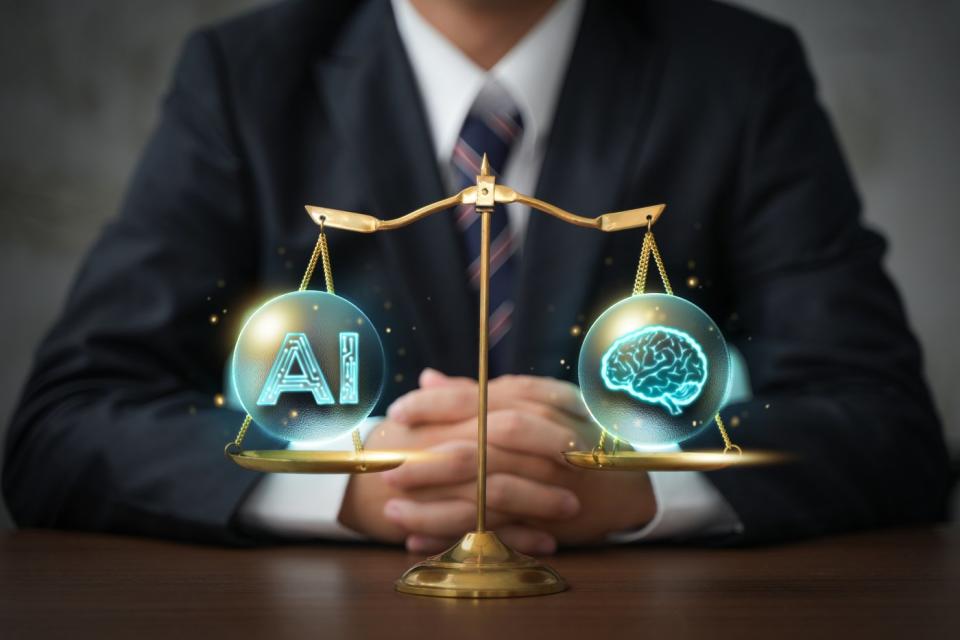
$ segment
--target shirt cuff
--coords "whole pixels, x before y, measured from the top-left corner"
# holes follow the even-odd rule
[[[364,536],[342,525],[338,519],[343,499],[350,477],[346,474],[297,474],[277,473],[266,474],[242,504],[239,511],[239,518],[244,525],[268,533],[289,538],[318,538],[338,540],[364,540]],[[292,443],[289,448],[295,450],[353,450],[352,432],[321,444],[309,442]],[[378,417],[365,420],[359,428],[363,441],[383,418]]]
[[[644,527],[636,531],[611,533],[607,540],[617,543],[645,541],[679,540],[742,532],[743,526],[738,516],[720,492],[708,481],[703,473],[690,471],[671,471],[667,472],[653,472],[649,474],[657,508],[654,518]]]

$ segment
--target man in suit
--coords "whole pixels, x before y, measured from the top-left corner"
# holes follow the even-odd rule
[[[563,466],[560,450],[591,446],[597,433],[579,403],[572,370],[584,329],[605,307],[629,293],[643,230],[602,235],[516,208],[494,215],[498,242],[493,280],[490,441],[491,520],[509,543],[527,552],[551,552],[558,544],[709,537],[727,542],[771,540],[942,517],[947,486],[946,456],[938,421],[922,378],[920,356],[894,289],[880,267],[885,242],[861,225],[858,199],[816,94],[799,43],[788,29],[717,3],[684,0],[619,3],[539,0],[489,3],[429,0],[316,3],[303,0],[279,4],[195,34],[186,44],[161,116],[118,218],[106,228],[78,277],[62,317],[43,344],[9,434],[3,491],[18,523],[232,542],[287,536],[364,536],[433,551],[469,528],[473,509],[476,341],[476,226],[466,214],[441,214],[401,230],[379,234],[329,233],[338,291],[367,312],[382,332],[391,374],[375,421],[364,428],[369,447],[430,449],[445,454],[386,474],[353,477],[258,476],[223,461],[222,445],[233,437],[243,415],[213,403],[244,308],[295,286],[317,232],[301,208],[306,202],[393,218],[463,187],[483,145],[506,184],[587,216],[666,201],[670,208],[656,227],[669,272],[694,284],[681,292],[712,315],[746,360],[754,395],[722,410],[743,448],[791,452],[794,464],[709,474],[592,474]],[[682,446],[717,449],[721,437],[709,429]],[[253,448],[283,446],[253,429],[246,443]]]

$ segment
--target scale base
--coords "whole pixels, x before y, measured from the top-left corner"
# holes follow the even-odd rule
[[[492,598],[546,595],[564,591],[567,587],[565,581],[552,569],[533,558],[510,549],[492,531],[475,531],[466,534],[458,543],[443,553],[429,558],[407,570],[394,584],[398,592],[425,596],[459,598]]]

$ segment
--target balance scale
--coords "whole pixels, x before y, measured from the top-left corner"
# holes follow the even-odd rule
[[[566,590],[567,584],[555,570],[535,559],[508,548],[486,524],[487,430],[487,388],[488,384],[490,229],[495,205],[519,203],[574,225],[609,233],[638,228],[645,230],[632,297],[660,295],[644,293],[652,255],[667,296],[674,296],[652,229],[666,208],[663,204],[610,213],[593,218],[579,216],[495,182],[485,154],[475,186],[396,218],[383,220],[366,214],[307,205],[305,209],[321,230],[298,291],[306,291],[319,261],[322,265],[327,294],[335,293],[325,228],[329,227],[361,233],[378,233],[405,227],[431,215],[462,205],[472,206],[480,217],[481,229],[478,386],[479,390],[477,432],[477,525],[454,546],[411,567],[394,584],[399,592],[427,596],[467,598],[512,597],[552,594]],[[593,450],[563,452],[564,459],[573,466],[596,471],[711,471],[734,466],[769,464],[782,460],[784,456],[770,452],[745,452],[732,441],[718,412],[712,418],[725,443],[722,451],[642,451],[622,449],[617,429],[597,419],[600,435]],[[405,453],[365,450],[358,431],[353,429],[354,451],[242,450],[242,443],[254,419],[248,412],[235,439],[225,446],[225,455],[239,466],[254,471],[272,473],[321,473],[354,474],[380,472],[399,467],[408,458]],[[673,398],[677,402],[688,402],[689,393]],[[674,329],[656,327],[666,333]],[[705,378],[707,360],[702,363]]]

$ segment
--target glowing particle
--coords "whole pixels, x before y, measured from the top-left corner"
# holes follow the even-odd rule
[[[388,300],[384,302],[383,306],[385,310],[390,310],[392,307],[392,302]]]
[[[574,337],[581,335],[582,331],[582,330],[581,326],[577,325],[573,325],[570,329],[570,335]]]
[[[197,412],[196,408],[193,404],[188,407],[188,413],[191,415],[195,415]]]
[[[294,409],[289,412],[289,416],[291,419],[295,419],[299,416],[299,412],[295,409]]]
[[[284,255],[286,252],[286,248],[282,246],[277,247],[277,251],[278,255]]]
[[[364,322],[362,317],[357,317],[356,319],[356,323],[358,326],[362,326]]]
[[[689,288],[696,288],[699,284],[699,279],[695,276],[692,275],[687,278],[686,283]]]
[[[222,393],[215,394],[213,402],[216,407],[223,407],[225,404],[225,398]]]
[[[613,263],[613,257],[609,256],[608,256],[604,258],[604,264],[607,266],[611,266]]]
[[[768,403],[767,402],[764,406],[765,409],[769,409],[770,408],[770,404]]]
[[[566,360],[563,358],[560,359],[560,364],[563,365],[567,364],[566,363]]]
[[[731,427],[738,427],[740,424],[740,417],[736,415],[731,417],[730,422]]]
[[[696,265],[696,261],[692,259],[689,259],[687,265],[689,270],[691,270],[695,269]]]
[[[221,279],[218,279],[216,283],[216,286],[219,288],[224,288],[226,283],[225,284],[225,280]]]
[[[397,352],[398,356],[402,356],[401,357],[406,355],[406,349],[403,347],[401,347],[397,349]]]
[[[403,373],[399,373],[394,376],[394,381],[398,383],[399,383],[403,382],[404,378]]]
[[[218,315],[216,314],[211,314],[208,319],[210,324],[212,325],[216,325],[218,324],[220,319]]]
[[[392,333],[392,328],[388,326],[389,327],[385,327],[385,333],[389,333],[388,334]]]
[[[311,306],[314,311],[318,311],[319,309],[319,305],[315,304]]]

